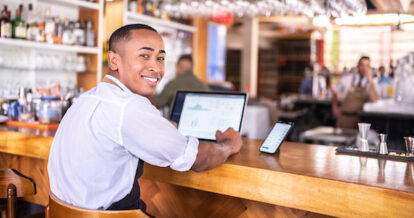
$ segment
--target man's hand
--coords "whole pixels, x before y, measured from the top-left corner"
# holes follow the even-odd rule
[[[216,132],[216,139],[217,143],[206,143],[200,142],[198,149],[198,153],[195,161],[191,169],[198,172],[214,168],[220,165],[225,162],[230,155],[237,153],[241,150],[242,142],[239,132],[238,132],[231,128],[230,128],[223,132],[219,131]]]
[[[332,106],[332,111],[335,118],[339,118],[340,114],[341,116],[341,111],[340,107],[336,106]]]
[[[369,68],[365,69],[364,70],[363,74],[367,79],[370,84],[374,82],[373,81],[372,70],[370,66]]]
[[[374,102],[378,100],[379,99],[378,94],[376,91],[374,81],[373,82],[372,70],[370,66],[369,68],[364,71],[364,77],[366,77],[368,81],[369,86],[369,90],[368,92],[369,96],[369,100],[372,102]]]
[[[232,148],[232,154],[238,153],[240,150],[242,145],[242,141],[239,132],[236,131],[232,128],[228,128],[226,131],[222,132],[218,130],[217,129],[216,135],[216,139],[217,143],[221,144],[225,144],[231,146]]]
[[[332,111],[335,118],[338,118],[341,114],[341,109],[338,105],[338,97],[336,93],[334,92],[333,91],[332,100]]]
[[[174,128],[178,128],[178,127],[177,123],[171,120],[167,120],[174,126],[176,127]]]

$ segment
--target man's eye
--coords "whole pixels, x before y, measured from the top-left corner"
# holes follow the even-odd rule
[[[157,60],[162,61],[166,60],[165,59],[165,57],[158,57]]]
[[[144,58],[149,58],[149,55],[145,54],[141,54],[140,56]]]

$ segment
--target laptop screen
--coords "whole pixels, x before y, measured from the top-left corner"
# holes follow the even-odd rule
[[[183,91],[177,91],[171,114],[171,120],[178,124],[178,130],[182,135],[191,136],[204,140],[215,140],[215,134],[217,130],[224,131],[228,128],[231,127],[238,131],[240,131],[247,96],[245,93],[227,92],[205,92]]]

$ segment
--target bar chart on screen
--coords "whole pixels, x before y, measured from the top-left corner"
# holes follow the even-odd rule
[[[241,116],[243,112],[244,98],[241,96],[206,96],[195,94],[191,95],[187,95],[183,107],[178,129],[182,134],[204,139],[215,139],[216,130],[224,131],[228,128],[231,127],[237,130],[239,129]]]

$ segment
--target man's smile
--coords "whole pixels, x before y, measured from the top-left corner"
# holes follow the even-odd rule
[[[151,76],[141,75],[141,79],[142,77],[148,84],[152,86],[156,86],[160,80],[160,77],[156,76]]]

